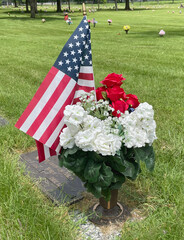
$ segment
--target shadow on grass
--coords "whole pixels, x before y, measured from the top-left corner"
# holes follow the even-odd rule
[[[128,208],[132,210],[139,207],[143,204],[147,202],[148,193],[140,191],[140,189],[132,182],[127,180],[126,183],[124,183],[119,191],[118,195],[119,197],[119,201],[123,204],[127,206]]]

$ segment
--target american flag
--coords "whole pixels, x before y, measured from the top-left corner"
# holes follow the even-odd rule
[[[84,18],[71,36],[65,45],[54,64],[50,70],[31,101],[17,122],[15,126],[35,139],[36,141],[38,151],[39,163],[52,156],[60,153],[61,147],[59,144],[59,135],[64,126],[63,112],[66,105],[75,104],[83,92],[89,92],[95,89],[92,62],[90,32],[90,28],[86,18],[84,15]]]

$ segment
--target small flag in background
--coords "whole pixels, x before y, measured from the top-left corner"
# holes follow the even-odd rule
[[[95,89],[95,86],[93,73],[91,49],[90,28],[85,15],[82,21],[67,42],[61,52],[56,61],[50,70],[42,83],[31,101],[17,122],[15,126],[35,139],[36,141],[38,152],[39,162],[41,162],[53,155],[59,154],[61,148],[59,144],[59,135],[64,125],[63,112],[66,106],[72,104],[76,103],[83,92],[89,92]]]

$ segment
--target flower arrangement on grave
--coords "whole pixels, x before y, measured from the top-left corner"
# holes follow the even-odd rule
[[[129,25],[125,25],[123,28],[126,33],[127,35],[129,30],[130,30],[130,26]]]
[[[72,21],[71,18],[68,18],[66,21],[67,24],[70,25],[74,23]]]
[[[96,18],[93,18],[91,22],[93,24],[94,28],[98,22],[94,19]]]
[[[109,25],[111,25],[112,21],[113,20],[109,19],[107,21]]]
[[[60,135],[60,143],[63,149],[59,157],[60,165],[65,167],[72,171],[85,183],[85,187],[97,198],[103,197],[108,202],[111,198],[111,191],[120,188],[127,178],[133,180],[135,180],[141,171],[141,162],[144,162],[148,170],[153,171],[155,159],[152,144],[156,137],[155,131],[156,125],[154,118],[154,112],[152,106],[146,102],[140,103],[136,95],[130,94],[126,94],[124,90],[121,86],[125,78],[118,74],[110,73],[101,83],[104,85],[89,93],[85,93],[81,96],[80,101],[75,105],[67,105],[64,111],[64,121],[66,126],[62,131]]]
[[[159,34],[161,37],[165,35],[165,31],[164,30],[160,30]]]

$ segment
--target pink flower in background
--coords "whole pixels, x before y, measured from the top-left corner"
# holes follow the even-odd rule
[[[107,21],[109,25],[113,22],[111,21],[113,20],[109,19]]]
[[[164,30],[160,30],[159,34],[160,36],[164,36],[165,35],[165,31]]]

